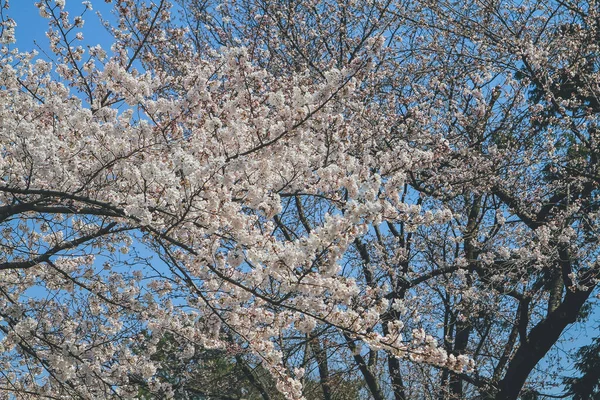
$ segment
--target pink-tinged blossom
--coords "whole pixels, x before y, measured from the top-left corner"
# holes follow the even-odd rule
[[[185,27],[169,1],[121,0],[115,6],[116,25],[104,21],[114,40],[109,47],[88,46],[83,34],[90,1],[77,10],[63,0],[36,2],[40,15],[48,20],[49,60],[8,47],[14,40],[14,22],[1,14],[0,103],[0,393],[25,398],[134,398],[142,393],[159,398],[177,398],[201,372],[192,368],[209,350],[239,367],[271,375],[261,378],[286,399],[303,399],[318,371],[323,396],[336,375],[359,370],[364,390],[378,400],[391,389],[396,398],[423,398],[428,389],[460,399],[466,393],[515,399],[524,383],[539,384],[527,373],[514,390],[522,361],[544,356],[549,348],[532,353],[531,344],[549,329],[558,336],[576,317],[598,281],[598,113],[598,73],[582,54],[593,53],[597,15],[554,10],[544,4],[498,4],[497,10],[475,1],[461,12],[446,3],[300,2],[294,10],[273,2],[217,2],[188,16],[198,22]],[[561,21],[575,18],[591,27],[563,26]],[[170,367],[178,371],[177,380],[165,377]],[[403,373],[412,386],[399,387]]]

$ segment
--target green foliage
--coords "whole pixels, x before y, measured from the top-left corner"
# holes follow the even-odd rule
[[[172,385],[176,399],[195,400],[265,400],[284,400],[281,394],[277,391],[275,383],[268,371],[259,364],[251,366],[239,352],[210,349],[195,345],[194,356],[182,361],[181,355],[185,346],[181,344],[171,334],[167,334],[157,343],[157,350],[151,358],[160,365],[157,375],[160,382],[167,382]],[[332,400],[355,400],[361,398],[361,391],[364,387],[364,382],[358,378],[354,379],[342,374],[333,374],[330,383]],[[307,400],[323,400],[323,393],[319,376],[306,376],[303,382],[304,395]],[[150,391],[150,384],[142,382],[139,377],[131,377],[141,386],[136,399],[143,400],[155,399],[158,393]]]
[[[161,366],[157,372],[159,382],[167,382],[172,385],[176,397],[188,400],[233,399],[242,399],[253,400],[262,398],[257,388],[250,381],[247,374],[252,373],[255,379],[265,382],[274,389],[274,384],[267,371],[260,367],[245,372],[242,359],[234,353],[219,349],[209,349],[194,345],[194,355],[184,360],[181,356],[184,351],[185,345],[180,344],[172,335],[167,334],[157,343],[157,350],[151,358]],[[138,399],[153,399],[157,394],[150,391],[150,384],[140,385]]]
[[[590,345],[584,346],[576,352],[578,360],[575,364],[575,368],[582,374],[577,377],[569,377],[562,379],[568,389],[568,393],[572,395],[573,400],[600,400],[600,337],[596,337]]]

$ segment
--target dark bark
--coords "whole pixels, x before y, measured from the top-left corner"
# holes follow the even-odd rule
[[[405,389],[400,369],[400,363],[397,357],[393,356],[392,354],[388,354],[387,357],[388,371],[390,375],[390,380],[392,385],[392,389],[394,397],[394,400],[406,400],[407,398],[405,393]],[[382,324],[383,332],[386,336],[389,332],[387,328],[387,322],[397,320],[399,316],[397,312],[392,311],[383,315]]]
[[[388,354],[388,367],[391,378],[392,388],[394,395],[394,400],[406,400],[407,398],[404,391],[404,385],[400,371],[400,364],[398,358]]]
[[[262,382],[255,376],[252,370],[240,356],[236,356],[236,360],[241,368],[243,373],[253,387],[254,387],[258,390],[264,400],[271,400],[270,396]]]
[[[473,202],[470,208],[467,221],[464,245],[464,255],[469,264],[476,264],[477,255],[477,249],[475,245],[479,230],[479,218],[481,207],[482,197],[478,195],[473,197]],[[455,328],[455,333],[453,350],[453,354],[458,355],[464,353],[467,348],[472,329],[471,322],[467,319],[460,321],[453,317]],[[459,375],[450,373],[450,379],[449,388],[452,398],[463,398],[463,381]],[[468,285],[472,286],[472,279],[468,275]]]
[[[556,342],[566,327],[576,321],[578,315],[581,308],[590,295],[592,288],[586,290],[568,291],[563,302],[542,321],[533,328],[527,338],[526,342],[521,344],[509,364],[503,379],[498,384],[499,390],[495,396],[495,400],[513,400],[517,399],[521,390],[532,370]]]
[[[457,355],[464,353],[467,347],[469,340],[470,335],[472,328],[471,324],[467,321],[463,322],[458,322],[456,326],[456,332],[454,345],[454,349],[453,353]],[[455,374],[450,374],[450,391],[454,399],[455,398],[463,398],[463,380],[459,375]]]
[[[380,389],[378,384],[377,379],[365,361],[364,357],[359,353],[353,340],[346,334],[343,335],[347,343],[349,348],[353,354],[353,357],[362,374],[366,384],[374,400],[383,400],[385,399]]]
[[[323,393],[323,400],[331,400],[332,398],[331,394],[330,379],[328,363],[327,355],[326,350],[321,347],[320,343],[318,338],[312,338],[310,342],[311,349],[316,358],[319,374],[320,379],[320,383]]]

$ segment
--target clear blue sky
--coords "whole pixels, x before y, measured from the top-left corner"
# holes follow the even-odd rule
[[[12,0],[6,14],[15,20],[17,24],[15,29],[17,42],[16,45],[21,51],[29,51],[35,49],[48,49],[48,41],[46,35],[48,28],[48,20],[40,16],[34,0]],[[110,12],[112,5],[97,0],[92,2],[94,7],[92,11],[88,10],[84,16],[85,24],[81,30],[84,34],[84,43],[91,46],[101,44],[104,48],[109,49],[111,37],[101,24],[99,18],[96,13],[100,12],[105,19],[111,20],[112,16]],[[71,18],[81,14],[85,8],[81,0],[66,0],[66,4],[65,11],[69,12]]]

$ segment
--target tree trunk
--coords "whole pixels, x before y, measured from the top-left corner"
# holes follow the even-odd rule
[[[318,338],[312,338],[310,342],[311,349],[315,356],[317,363],[319,372],[320,382],[323,393],[323,400],[331,400],[331,394],[330,379],[328,365],[327,354],[326,349],[322,348]]]
[[[522,388],[534,367],[545,355],[556,342],[566,327],[576,321],[579,311],[591,293],[592,288],[585,291],[567,292],[564,301],[542,321],[531,330],[526,342],[521,344],[509,364],[505,375],[498,385],[499,390],[495,396],[495,400],[516,400]]]

